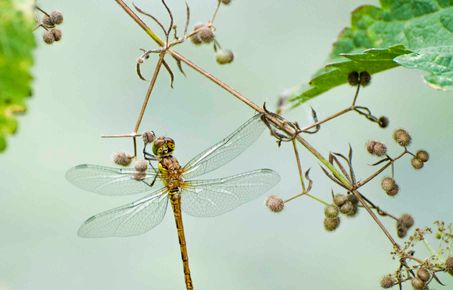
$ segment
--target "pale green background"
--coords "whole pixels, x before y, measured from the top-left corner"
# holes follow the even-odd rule
[[[0,290],[93,290],[98,289],[121,290],[166,290],[183,289],[183,275],[174,223],[170,215],[152,232],[135,238],[86,240],[77,237],[76,232],[81,222],[93,214],[132,201],[135,197],[116,198],[99,196],[74,188],[63,177],[66,170],[79,163],[111,164],[110,157],[114,151],[131,150],[130,142],[122,140],[100,140],[99,134],[131,132],[147,86],[134,74],[134,63],[140,49],[156,47],[113,1],[40,1],[42,8],[64,10],[63,42],[52,46],[40,44],[36,56],[34,97],[29,103],[29,112],[20,119],[20,131],[9,142],[9,149],[0,156]],[[325,233],[322,224],[322,206],[308,199],[295,200],[280,214],[271,214],[263,205],[264,197],[220,217],[205,219],[184,217],[195,289],[216,290],[378,289],[379,278],[396,267],[389,254],[391,246],[365,212],[354,219],[345,219],[336,233]],[[371,137],[387,142],[393,155],[401,150],[391,142],[391,130],[400,126],[408,129],[414,137],[414,149],[425,148],[432,153],[432,158],[423,170],[414,173],[407,159],[396,166],[396,175],[402,189],[398,198],[390,199],[383,194],[376,183],[368,185],[365,192],[385,208],[399,214],[407,211],[414,214],[418,225],[427,225],[439,217],[452,222],[452,192],[453,94],[431,90],[423,84],[421,73],[398,68],[375,76],[371,86],[363,91],[358,103],[371,107],[376,115],[386,114],[391,120],[390,129],[382,130],[357,115],[346,116],[323,127],[320,134],[307,137],[325,155],[331,150],[345,152],[349,142],[355,149],[355,165],[360,178],[373,172],[367,165],[375,160],[365,153],[364,144]],[[190,43],[178,49],[190,58],[234,87],[259,104],[275,101],[274,97],[287,88],[306,81],[324,61],[338,32],[349,23],[349,12],[366,1],[289,0],[283,1],[234,1],[230,7],[221,11],[217,23],[219,39],[223,45],[234,50],[237,58],[233,65],[220,67],[215,64],[211,47],[194,48]],[[170,89],[167,75],[162,73],[142,126],[173,137],[177,143],[177,155],[183,163],[236,128],[253,114],[251,110],[187,67],[188,78],[177,76],[174,90]],[[288,145],[278,149],[269,137],[264,136],[238,159],[210,176],[223,176],[262,167],[273,168],[282,175],[282,182],[271,192],[287,197],[299,190],[295,164]],[[288,116],[304,125],[309,122],[309,106],[316,108],[320,116],[326,116],[349,104],[353,89],[342,86],[291,112]],[[304,168],[312,167],[313,193],[327,199],[332,185],[320,171],[316,161],[302,150]],[[207,19],[215,4],[214,0],[191,0],[193,22]],[[158,0],[137,2],[163,19],[163,12]],[[183,1],[169,1],[180,21],[184,11]],[[144,72],[148,77],[153,66],[151,62],[144,66]],[[452,278],[444,277],[450,286]]]

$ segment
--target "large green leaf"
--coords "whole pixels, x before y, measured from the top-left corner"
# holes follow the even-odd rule
[[[375,73],[401,65],[410,68],[422,69],[428,72],[425,79],[428,83],[437,88],[448,89],[453,87],[452,71],[453,21],[453,0],[380,0],[381,7],[368,5],[359,7],[352,12],[351,27],[343,30],[334,44],[328,65],[317,72],[308,85],[303,86],[290,97],[296,106],[336,86],[346,83],[348,74],[352,71],[359,70],[366,70],[371,73]]]
[[[0,152],[6,148],[6,139],[7,135],[14,134],[17,129],[17,124],[16,115],[26,111],[25,101],[31,94],[31,87],[32,77],[30,71],[33,61],[32,54],[35,43],[34,37],[32,32],[34,24],[33,11],[33,7],[34,1],[28,0],[0,0]]]

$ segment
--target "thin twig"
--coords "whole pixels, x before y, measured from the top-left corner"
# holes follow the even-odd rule
[[[306,192],[306,189],[303,177],[303,173],[300,160],[299,154],[297,149],[297,145],[295,141],[293,139],[292,141],[293,149],[296,159],[298,170],[298,172],[302,188],[302,192]]]

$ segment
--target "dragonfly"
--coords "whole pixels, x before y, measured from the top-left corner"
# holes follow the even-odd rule
[[[151,192],[136,201],[92,216],[83,223],[78,231],[78,236],[90,238],[115,237],[124,237],[144,234],[162,222],[170,201],[176,225],[182,259],[186,289],[193,289],[182,216],[182,212],[197,217],[214,217],[230,211],[258,197],[276,185],[280,180],[279,174],[270,169],[260,169],[222,178],[199,180],[195,178],[215,170],[234,159],[254,143],[266,128],[258,113],[224,139],[198,154],[184,166],[180,166],[179,162],[173,155],[175,148],[175,141],[168,137],[158,137],[152,143],[152,153],[148,152],[146,142],[143,151],[145,159],[149,161],[150,166],[141,177],[137,179],[137,171],[132,168],[120,168],[86,164],[81,164],[70,169],[66,174],[66,179],[81,189],[103,195],[116,196]],[[157,169],[152,165],[152,161],[157,161]]]

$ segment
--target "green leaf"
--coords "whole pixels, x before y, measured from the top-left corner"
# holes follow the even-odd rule
[[[434,88],[451,89],[453,84],[452,79],[452,61],[453,53],[451,49],[453,45],[453,0],[380,0],[381,7],[368,5],[359,7],[352,12],[351,27],[343,30],[334,44],[330,57],[330,63],[316,73],[308,85],[303,86],[289,97],[296,107],[306,101],[341,84],[347,83],[347,77],[350,72],[365,70],[372,74],[399,66],[424,70],[428,72],[425,79]]]
[[[32,77],[30,71],[33,61],[33,50],[35,46],[34,36],[32,31],[35,24],[33,10],[34,1],[28,0],[1,0],[0,3],[0,152],[6,148],[6,139],[7,135],[14,134],[17,129],[17,124],[16,115],[26,111],[25,101],[31,94],[31,87]]]

